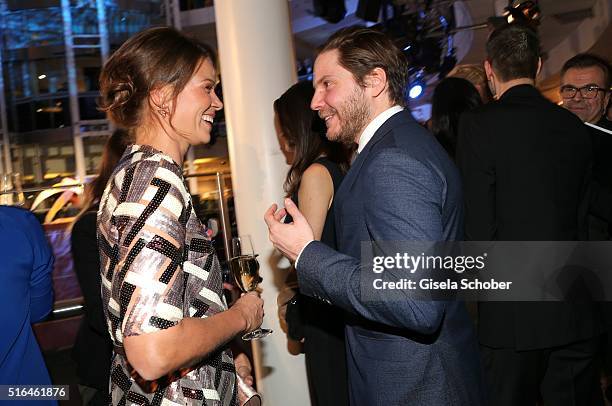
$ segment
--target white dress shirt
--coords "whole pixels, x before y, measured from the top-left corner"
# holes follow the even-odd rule
[[[358,147],[357,152],[360,153],[371,139],[379,128],[391,117],[397,113],[404,110],[403,107],[396,105],[384,111],[374,118],[365,128],[359,138]]]
[[[361,134],[359,138],[357,153],[358,155],[364,149],[367,144],[371,139],[379,128],[391,117],[397,113],[404,110],[404,108],[400,106],[396,105],[389,108],[378,115],[367,125]],[[294,265],[297,270],[298,261],[301,255],[304,250],[313,240],[311,240],[304,246],[300,252],[297,257]]]

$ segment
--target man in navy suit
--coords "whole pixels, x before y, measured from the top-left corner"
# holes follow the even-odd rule
[[[358,154],[335,197],[335,216],[339,252],[314,239],[310,227],[293,202],[286,200],[284,210],[272,205],[265,215],[272,243],[294,261],[301,293],[341,307],[351,314],[346,327],[350,401],[354,405],[482,405],[481,375],[476,339],[463,303],[454,301],[418,301],[401,291],[390,301],[388,291],[378,290],[366,298],[361,291],[361,242],[370,242],[371,247],[380,241],[441,241],[461,239],[463,223],[461,184],[457,170],[435,138],[416,122],[403,107],[407,68],[403,55],[388,37],[372,29],[353,27],[338,32],[330,38],[315,61],[314,76],[315,93],[311,105],[326,122],[328,139],[358,146]],[[287,212],[293,216],[293,224],[282,224],[281,220]],[[387,279],[401,278],[402,274],[385,271]]]

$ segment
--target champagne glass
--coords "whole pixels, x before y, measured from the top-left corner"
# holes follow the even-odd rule
[[[10,205],[23,206],[25,202],[24,194],[23,194],[21,182],[21,173],[10,172],[8,173],[0,174],[0,204],[5,205]]]
[[[12,188],[13,190],[12,177],[12,173],[4,173],[0,175],[0,205],[12,205],[13,203]]]
[[[256,290],[258,285],[263,280],[259,274],[259,264],[256,258],[258,256],[254,252],[251,238],[247,235],[232,238],[231,251],[231,257],[229,261],[229,266],[231,274],[236,285],[242,292],[248,292]],[[250,340],[262,338],[272,333],[272,330],[259,328],[243,335],[242,339],[247,341]]]
[[[22,185],[21,174],[18,172],[13,172],[12,175],[12,184],[14,192],[16,198],[16,202],[14,202],[14,205],[21,206],[25,205],[25,197],[23,192]]]

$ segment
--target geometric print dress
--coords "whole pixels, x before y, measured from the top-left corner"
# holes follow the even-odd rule
[[[111,369],[110,392],[113,405],[237,405],[235,368],[231,351],[227,345],[222,346],[196,366],[181,369],[154,381],[145,381],[128,363],[123,347],[123,338],[163,330],[176,325],[184,317],[208,317],[228,309],[222,291],[222,276],[219,262],[205,228],[195,215],[190,195],[185,186],[181,167],[166,155],[147,145],[133,145],[127,148],[109,181],[100,202],[97,220],[97,232],[101,263],[102,296],[107,327],[115,347]]]

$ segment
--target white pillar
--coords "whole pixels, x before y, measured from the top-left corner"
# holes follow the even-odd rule
[[[7,173],[12,172],[12,163],[10,141],[6,110],[6,104],[4,88],[3,63],[2,54],[2,50],[0,50],[0,132],[2,135],[2,157],[0,157],[0,173]]]
[[[282,186],[287,169],[276,139],[273,122],[273,101],[296,81],[295,62],[288,4],[287,0],[268,0],[264,2],[248,0],[225,0],[215,2],[216,27],[220,58],[233,188],[239,234],[251,234],[255,250],[259,253],[261,269],[264,280],[262,284],[265,303],[265,317],[263,326],[274,329],[274,334],[253,343],[258,388],[264,396],[264,405],[310,405],[303,357],[288,354],[286,337],[279,327],[276,299],[283,278],[274,274],[271,266],[273,249],[268,240],[268,233],[263,218],[264,212],[272,202],[282,203],[283,194]]]
[[[84,145],[80,127],[81,121],[78,100],[78,95],[77,78],[74,49],[74,45],[72,27],[71,5],[70,0],[61,0],[65,48],[67,79],[71,117],[71,128],[73,136],[75,163],[75,178],[81,182],[85,181],[86,171]]]

